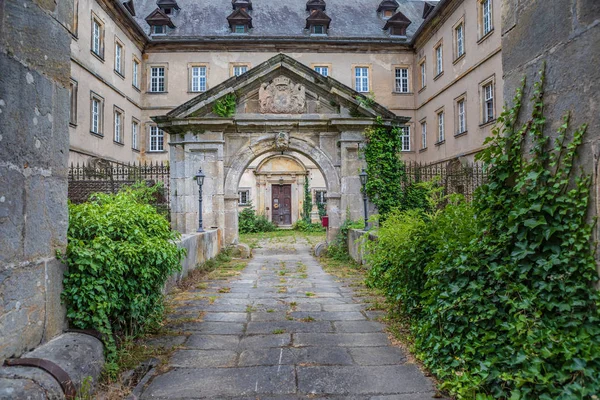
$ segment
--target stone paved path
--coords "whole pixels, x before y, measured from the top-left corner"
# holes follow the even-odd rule
[[[205,311],[202,322],[186,322],[177,328],[191,335],[171,338],[183,342],[170,359],[169,371],[155,377],[142,393],[142,399],[298,399],[304,398],[413,400],[430,399],[435,395],[434,385],[415,365],[405,363],[406,357],[399,348],[392,347],[380,323],[369,319],[363,303],[353,296],[353,288],[345,287],[332,276],[324,272],[316,259],[310,255],[310,245],[299,236],[295,243],[263,242],[248,265],[235,280],[219,284],[230,288],[229,293],[220,293],[215,285],[207,290],[214,292],[211,304],[205,300],[191,300],[175,312]]]

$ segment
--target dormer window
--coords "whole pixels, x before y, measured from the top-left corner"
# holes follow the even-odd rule
[[[331,18],[326,15],[324,11],[320,10],[315,10],[307,19],[306,29],[313,35],[327,35],[328,31],[331,20]]]
[[[172,15],[176,12],[174,11],[180,9],[176,0],[158,0],[157,3],[158,7],[167,15]]]
[[[309,0],[306,7],[306,11],[308,11],[312,14],[317,11],[325,11],[326,9],[326,4],[324,0]]]
[[[406,31],[407,27],[412,23],[405,15],[400,12],[396,12],[392,17],[388,19],[383,29],[389,32],[390,35],[395,36],[406,36]]]
[[[383,0],[380,4],[377,10],[377,11],[381,17],[381,18],[386,19],[386,20],[391,18],[394,14],[399,6],[397,2],[394,0]]]
[[[252,18],[244,8],[237,8],[231,15],[227,17],[228,22],[232,33],[237,34],[247,34],[252,27]]]
[[[252,4],[250,0],[232,0],[232,2],[233,10],[237,10],[240,9],[247,12],[248,11],[252,10]]]
[[[158,8],[151,13],[147,18],[146,16],[146,21],[151,28],[151,35],[167,35],[167,27],[176,28],[169,16],[162,10],[162,9]]]

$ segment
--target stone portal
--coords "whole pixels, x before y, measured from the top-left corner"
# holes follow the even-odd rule
[[[409,119],[397,116],[379,104],[365,101],[364,96],[330,77],[325,77],[286,55],[280,54],[261,64],[241,76],[232,78],[189,101],[166,115],[153,118],[160,128],[169,134],[171,165],[172,221],[174,228],[184,233],[197,230],[198,192],[193,177],[200,166],[206,174],[203,197],[205,228],[220,227],[225,245],[238,242],[238,215],[240,204],[240,183],[245,172],[256,160],[278,155],[305,159],[317,169],[322,178],[326,199],[326,209],[330,223],[328,241],[335,237],[344,218],[361,219],[363,214],[361,188],[358,174],[365,165],[359,150],[364,140],[364,130],[375,124],[378,117],[388,127],[404,125]],[[293,223],[297,216],[294,211],[294,191],[292,185],[302,184],[307,172],[292,177],[289,171],[281,171],[284,182],[277,182],[278,213],[273,214],[273,178],[265,178],[262,182],[271,193],[270,197],[264,197],[261,211],[268,212],[270,218],[283,216],[286,222]],[[215,103],[232,94],[236,96],[236,109],[229,115],[217,115],[213,110]],[[281,210],[281,195],[285,203],[288,193],[285,185],[289,185],[290,211]]]

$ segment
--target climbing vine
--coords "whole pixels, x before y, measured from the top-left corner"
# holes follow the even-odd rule
[[[519,124],[525,80],[515,95],[513,107],[503,111],[484,151],[477,157],[488,167],[488,182],[477,191],[471,205],[453,198],[444,209],[425,213],[395,210],[382,225],[378,241],[370,251],[370,284],[385,289],[391,301],[411,319],[417,354],[442,381],[442,386],[461,399],[489,400],[494,399],[594,399],[600,391],[600,331],[599,294],[593,285],[599,280],[591,247],[592,225],[587,222],[591,177],[574,169],[574,161],[586,130],[586,125],[569,130],[569,113],[564,116],[553,141],[543,132],[547,126],[543,102],[545,73],[543,68],[533,89],[531,113],[524,123]]]
[[[402,196],[402,188],[401,184],[404,173],[404,167],[402,162],[399,157],[401,146],[401,142],[399,134],[399,128],[391,128],[384,126],[381,119],[378,119],[376,125],[365,130],[366,145],[364,149],[364,154],[367,164],[367,169],[368,179],[366,187],[366,191],[370,201],[374,203],[380,215],[384,217],[394,208],[401,204]]]
[[[235,114],[237,98],[235,94],[231,93],[220,99],[216,101],[213,106],[213,113],[221,117],[225,118],[229,118]]]
[[[306,223],[311,223],[312,200],[312,198],[309,183],[309,176],[307,175],[304,182],[304,199],[302,217]]]

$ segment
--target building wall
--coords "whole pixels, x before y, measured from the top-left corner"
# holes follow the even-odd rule
[[[142,160],[145,149],[141,127],[142,113],[141,109],[142,99],[142,92],[133,86],[133,58],[140,62],[139,80],[141,85],[143,65],[142,48],[131,38],[117,21],[95,0],[86,1],[80,0],[75,2],[77,10],[77,27],[73,31],[71,46],[71,78],[77,82],[77,116],[76,125],[70,124],[71,147],[70,162],[79,162],[94,157],[123,162]],[[91,91],[104,98],[102,125],[102,135],[91,133]],[[93,15],[104,23],[104,58],[97,57],[91,50]],[[114,110],[116,106],[123,111],[123,144],[114,141]],[[123,46],[124,72],[121,76],[115,70],[115,48],[117,39]],[[132,118],[140,121],[139,150],[134,150],[132,140]]]
[[[507,99],[512,99],[523,76],[532,85],[543,62],[547,62],[544,104],[545,117],[547,121],[545,133],[554,138],[566,112],[571,112],[571,129],[586,123],[588,127],[584,142],[579,150],[577,166],[593,176],[592,201],[589,210],[590,219],[600,212],[600,187],[597,182],[600,170],[600,92],[600,3],[596,0],[503,0],[502,42],[503,50],[502,60],[505,76],[504,94]],[[530,105],[526,104],[527,111],[522,111],[521,115],[529,115]],[[595,234],[597,243],[599,234],[597,228]],[[531,93],[526,93],[524,98],[529,98]]]
[[[72,23],[71,3],[34,0],[0,1],[0,266],[0,361],[9,357],[18,356],[61,333],[66,326],[65,311],[61,305],[60,296],[65,267],[56,257],[56,250],[63,252],[66,248],[67,217],[67,160],[69,145],[68,119],[69,115],[69,50],[70,38],[68,30]]]
[[[493,30],[483,38],[481,32],[480,2],[473,0],[448,1],[446,8],[440,13],[436,23],[423,30],[415,45],[416,50],[413,79],[416,90],[416,114],[411,124],[412,136],[412,151],[406,154],[406,158],[423,162],[438,162],[462,156],[470,158],[482,147],[484,139],[491,134],[493,122],[483,124],[483,96],[481,84],[491,78],[494,82],[494,105],[496,117],[501,112],[503,103],[503,83],[501,53],[501,0],[492,0]],[[458,135],[456,108],[456,99],[466,95],[466,132]],[[455,54],[455,28],[460,21],[464,25],[465,54],[458,59]],[[438,144],[437,115],[438,110],[444,110],[445,141]],[[435,70],[436,47],[441,44],[443,52],[443,71],[438,77]],[[420,64],[424,59],[426,67],[426,86],[421,89],[420,74]],[[423,148],[421,138],[421,124],[424,120],[427,124],[427,147]]]

